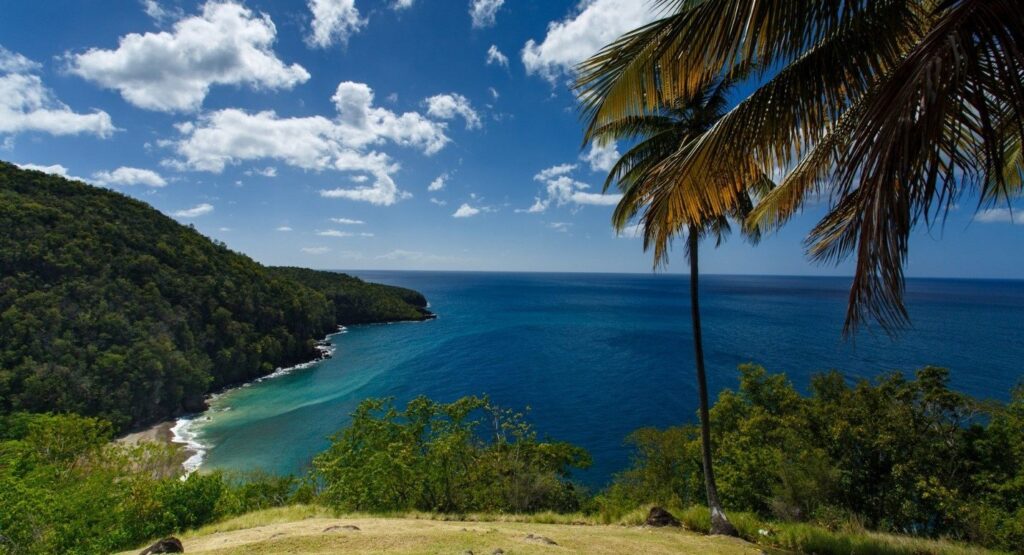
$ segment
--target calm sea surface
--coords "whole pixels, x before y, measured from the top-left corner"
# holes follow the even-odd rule
[[[439,318],[431,322],[352,327],[331,339],[336,348],[334,359],[222,394],[191,428],[207,449],[202,468],[301,473],[362,398],[392,396],[401,404],[420,393],[445,402],[470,394],[487,394],[502,407],[531,409],[530,418],[541,434],[583,445],[593,454],[594,466],[578,478],[598,487],[629,463],[629,452],[622,441],[633,429],[695,421],[697,397],[693,369],[686,276],[655,275],[356,272],[364,279],[414,288],[426,294]],[[907,372],[928,364],[951,368],[953,387],[972,395],[1003,400],[1024,376],[1024,281],[909,280],[907,297],[915,328],[893,341],[883,334],[861,333],[853,343],[840,338],[849,280],[834,278],[709,276],[702,278],[702,303],[706,353],[712,392],[736,386],[740,363],[757,362],[773,372],[784,372],[803,390],[813,373],[836,368],[852,379],[875,376],[891,370]]]

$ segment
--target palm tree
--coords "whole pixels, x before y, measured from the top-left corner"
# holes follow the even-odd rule
[[[623,139],[637,143],[611,168],[604,186],[605,192],[615,182],[623,195],[613,214],[613,225],[620,232],[639,217],[645,249],[653,248],[655,267],[666,264],[671,241],[683,232],[687,235],[686,252],[690,266],[690,297],[695,363],[699,394],[699,416],[701,428],[702,461],[708,506],[711,512],[711,534],[738,535],[723,510],[717,491],[712,459],[708,392],[700,320],[698,247],[702,237],[713,235],[718,245],[730,231],[729,217],[742,220],[753,206],[750,194],[763,195],[772,188],[771,180],[763,173],[753,180],[739,186],[742,190],[735,203],[716,215],[704,215],[692,219],[686,209],[688,191],[658,177],[655,171],[664,160],[680,150],[691,149],[724,112],[731,81],[721,80],[698,91],[695,97],[684,103],[663,106],[651,113],[616,120],[592,129],[589,139],[600,143]],[[746,228],[745,236],[754,242],[759,236],[756,227]]]
[[[867,320],[874,320],[891,333],[909,322],[903,302],[903,267],[913,226],[939,222],[965,193],[978,198],[978,208],[1007,201],[1024,189],[1024,3],[1019,0],[654,0],[664,17],[625,35],[580,65],[577,89],[585,116],[590,120],[588,136],[607,123],[647,114],[663,105],[695,97],[705,85],[722,77],[750,73],[754,91],[722,116],[691,148],[678,149],[649,170],[653,178],[689,191],[689,201],[679,207],[695,222],[735,204],[746,184],[764,168],[787,172],[777,188],[763,199],[746,223],[772,229],[785,223],[810,196],[827,196],[831,208],[806,239],[809,254],[815,261],[836,262],[855,255],[856,262],[844,332],[850,333]]]

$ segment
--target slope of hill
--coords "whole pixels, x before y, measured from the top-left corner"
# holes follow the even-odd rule
[[[251,379],[316,356],[315,341],[341,324],[429,318],[422,295],[413,291],[368,283],[342,274],[287,268],[270,269],[178,223],[144,203],[118,193],[0,162],[0,317],[0,412],[72,412],[103,417],[122,430],[202,407],[207,391]]]

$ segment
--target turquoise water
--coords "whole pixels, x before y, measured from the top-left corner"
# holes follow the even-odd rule
[[[361,272],[364,279],[415,288],[426,294],[439,318],[429,322],[354,327],[332,338],[336,351],[333,359],[226,393],[215,400],[193,430],[208,448],[203,468],[300,473],[363,397],[395,396],[400,403],[422,393],[444,402],[469,394],[489,394],[498,404],[512,408],[531,407],[531,419],[541,433],[587,447],[594,457],[594,467],[578,477],[597,487],[628,464],[629,452],[622,441],[630,431],[643,426],[664,426],[695,420],[696,396],[685,276],[648,275]],[[1024,350],[1020,325],[1024,312],[1024,281],[909,280],[907,296],[915,327],[894,342],[883,334],[862,333],[854,342],[843,341],[840,333],[849,281],[842,278],[707,276],[702,282],[705,347],[712,391],[736,386],[738,364],[752,361],[788,375],[800,387],[805,387],[812,373],[836,368],[852,379],[894,370],[910,371],[927,363],[951,368],[954,388],[978,396],[1005,400],[1013,386],[1024,378]]]

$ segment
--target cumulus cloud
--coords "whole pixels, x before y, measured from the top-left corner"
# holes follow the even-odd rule
[[[294,229],[289,226],[281,226],[277,228],[276,227],[276,231],[281,232],[290,232]]]
[[[166,180],[157,173],[151,170],[129,167],[120,167],[112,171],[103,171],[93,174],[94,180],[99,184],[108,186],[121,185],[126,186],[139,185],[143,185],[151,187],[163,187],[167,185]]]
[[[45,173],[59,176],[67,179],[80,181],[88,183],[89,181],[84,178],[75,176],[70,174],[68,169],[64,166],[59,164],[48,165],[24,164],[16,164],[19,168],[27,170],[39,171]]]
[[[487,53],[486,64],[489,65],[495,64],[500,66],[509,67],[509,60],[507,56],[499,50],[496,45],[492,44],[489,48]]]
[[[177,211],[172,214],[176,217],[189,219],[202,216],[210,213],[214,211],[214,207],[207,203],[203,203],[194,207]]]
[[[392,9],[396,10],[400,10],[410,8],[414,4],[414,0],[394,0],[392,4]]]
[[[565,163],[567,164],[557,165],[543,170],[535,175],[534,179],[538,181],[547,181],[562,175],[569,174],[577,168],[576,164]]]
[[[320,171],[330,169],[371,177],[372,181],[360,177],[354,181],[365,185],[321,191],[323,197],[364,201],[380,205],[390,205],[411,195],[399,190],[392,177],[401,167],[386,154],[370,148],[387,142],[418,149],[428,155],[439,152],[450,140],[445,133],[447,125],[414,112],[399,114],[373,105],[373,91],[364,83],[342,82],[332,98],[337,111],[335,120],[319,116],[282,118],[272,111],[250,113],[237,109],[226,109],[202,115],[197,121],[177,125],[183,137],[170,143],[181,159],[171,162],[172,166],[219,173],[228,165],[248,160],[273,159],[298,168]]]
[[[466,203],[463,203],[452,215],[452,217],[457,218],[466,218],[471,217],[477,215],[481,213],[481,209],[473,207]]]
[[[439,206],[445,206],[448,204],[447,201],[431,197],[428,201]]]
[[[993,208],[980,211],[974,216],[974,220],[981,223],[1005,223],[1024,224],[1024,209],[1020,210],[1011,209],[1006,207],[1000,208]]]
[[[431,182],[428,187],[427,190],[431,192],[439,191],[445,188],[449,175],[447,172],[440,175]]]
[[[31,73],[36,72],[41,69],[41,65],[38,63],[18,53],[10,51],[0,45],[0,73]]]
[[[174,8],[170,9],[166,8],[157,0],[140,0],[146,14],[160,25],[171,19],[179,19],[183,17],[183,11],[179,8]]]
[[[556,231],[564,233],[568,232],[572,224],[568,222],[552,222],[547,226]]]
[[[505,0],[472,0],[469,13],[472,19],[472,26],[475,28],[483,28],[493,26],[496,22],[496,16],[498,11],[503,5]]]
[[[117,48],[112,50],[92,48],[82,54],[68,54],[69,71],[85,79],[119,92],[126,101],[140,108],[169,112],[197,111],[213,85],[245,85],[257,89],[289,89],[308,80],[311,75],[299,64],[286,65],[271,49],[276,37],[276,27],[268,15],[255,13],[241,4],[211,0],[204,5],[201,14],[181,19],[174,24],[172,31],[140,34],[134,33],[121,37]]]
[[[12,135],[24,132],[40,132],[55,135],[66,135],[89,134],[106,138],[117,130],[107,112],[96,110],[91,113],[77,113],[58,99],[51,90],[45,87],[40,77],[35,74],[42,68],[39,64],[18,53],[12,52],[0,46],[0,134]]]
[[[350,36],[366,25],[367,20],[361,18],[358,10],[355,5],[355,0],[309,0],[308,6],[313,16],[311,27],[311,34],[306,38],[309,44],[316,47],[327,48],[334,44],[346,45]],[[395,8],[411,6],[411,0],[399,0],[395,2]]]
[[[572,178],[569,174],[577,167],[573,164],[561,164],[541,171],[533,178],[545,185],[544,196],[536,197],[534,204],[528,208],[515,210],[518,212],[537,213],[545,212],[551,205],[559,206],[568,205],[589,205],[608,206],[617,204],[622,196],[617,194],[604,194],[588,192],[590,185]]]
[[[331,221],[337,224],[344,225],[362,225],[366,223],[361,220],[352,219],[346,218],[330,218],[330,222]]]
[[[461,116],[465,121],[466,129],[477,129],[482,126],[481,119],[477,113],[472,107],[468,99],[464,96],[459,94],[452,93],[450,94],[439,94],[426,99],[426,103],[428,107],[428,115],[438,119],[449,120],[453,119],[457,116]]]
[[[604,145],[600,145],[596,142],[591,145],[590,151],[580,157],[587,162],[592,171],[609,172],[620,158],[620,154],[617,149],[617,145],[613,142]]]
[[[522,59],[528,74],[537,74],[554,83],[560,76],[571,75],[575,66],[627,32],[655,20],[660,15],[656,8],[655,2],[635,0],[581,0],[572,14],[562,21],[550,22],[544,40],[539,43],[532,39],[527,42],[522,51]]]

